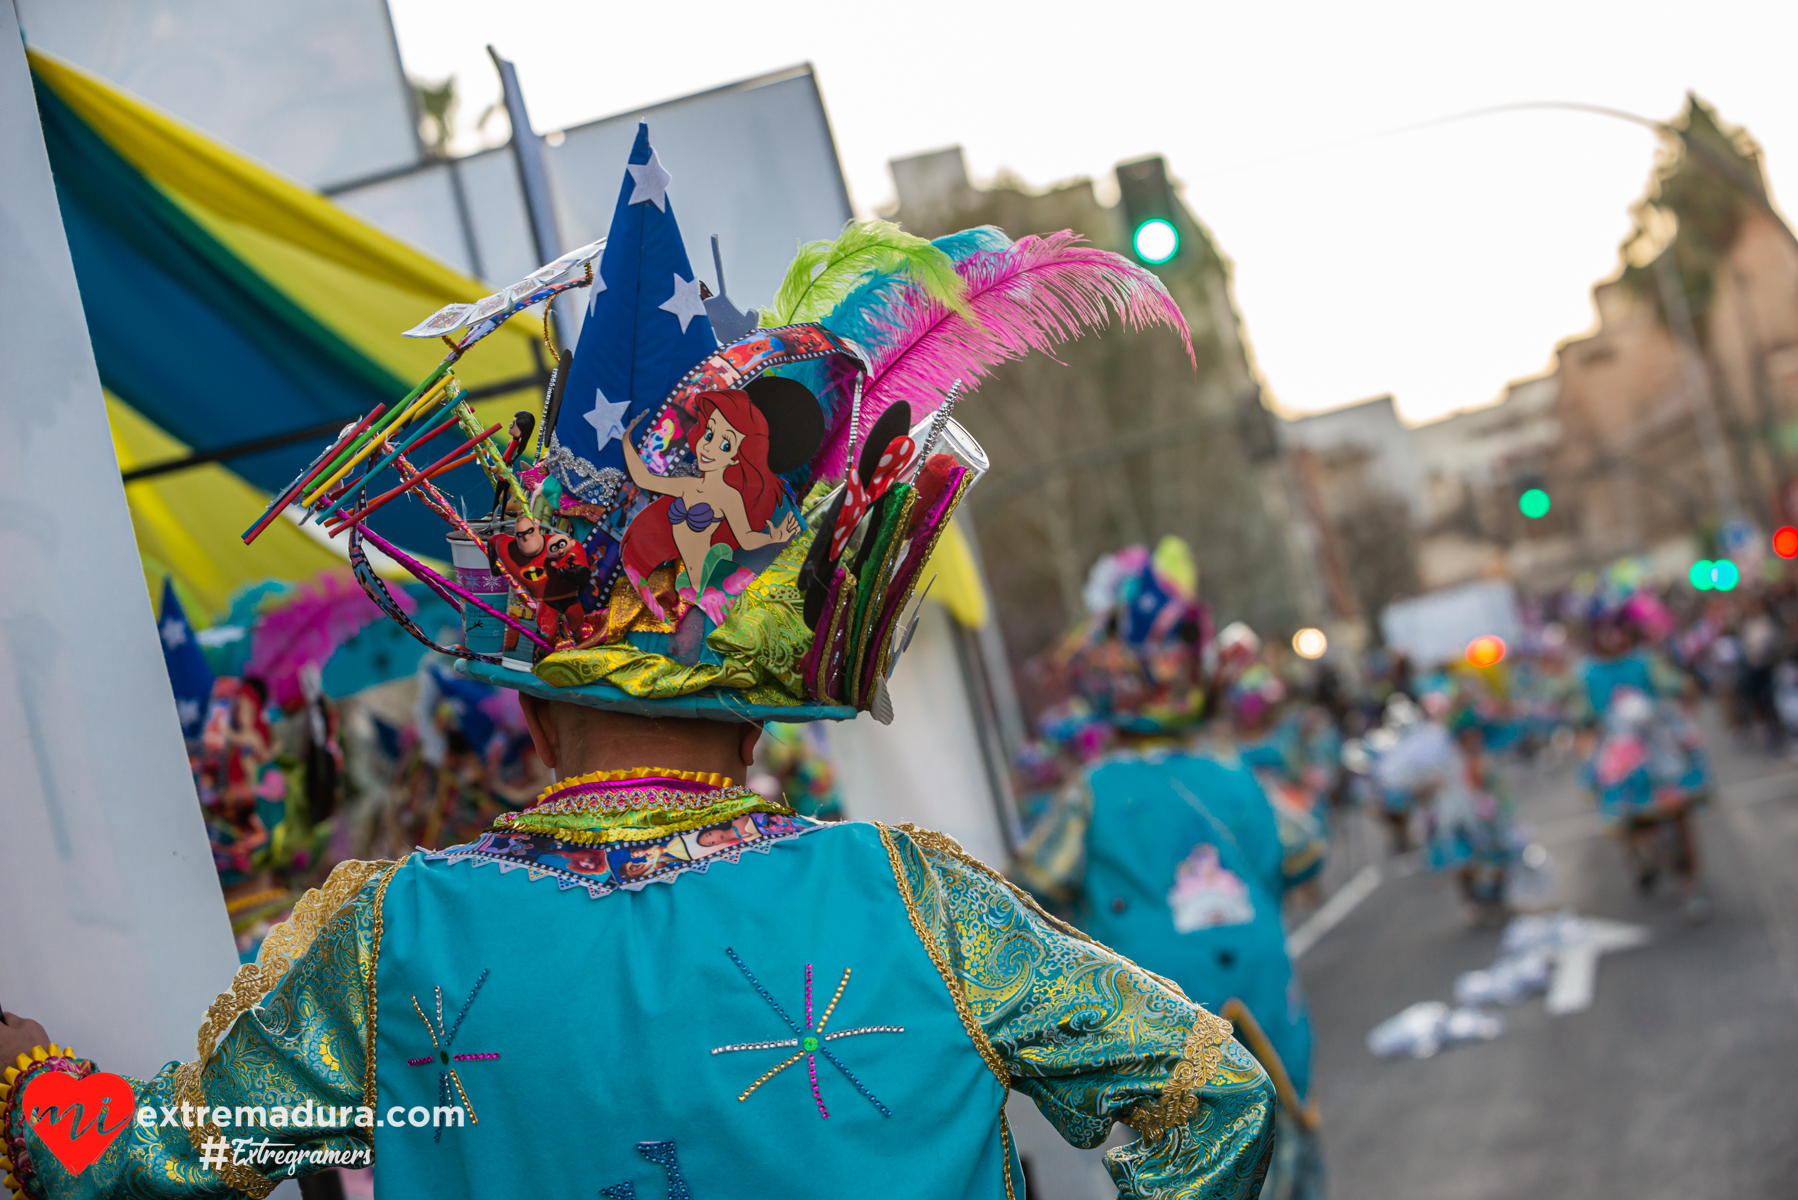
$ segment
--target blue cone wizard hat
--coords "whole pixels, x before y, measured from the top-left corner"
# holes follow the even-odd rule
[[[621,186],[606,245],[578,341],[555,432],[558,443],[603,471],[623,471],[622,431],[636,419],[660,404],[690,369],[719,347],[701,297],[699,280],[687,256],[668,189],[671,177],[660,163],[651,144],[647,124],[640,124]]]

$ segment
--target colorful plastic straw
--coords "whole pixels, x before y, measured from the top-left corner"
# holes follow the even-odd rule
[[[358,521],[419,482],[440,473],[448,464],[474,449],[476,445],[490,437],[503,427],[497,423],[448,454],[403,484],[376,498],[354,513],[343,518],[341,523],[346,524]]]
[[[446,419],[454,415],[454,405],[442,413],[419,424],[419,428],[401,445],[379,463],[365,471],[361,481],[365,483],[401,457],[404,453],[433,439],[439,434],[452,427],[454,423]],[[330,518],[332,514],[350,501],[356,490],[352,487],[327,508],[318,513],[317,518],[321,523]]]
[[[241,537],[246,545],[252,543],[294,497],[325,469],[333,454],[361,432],[386,409],[383,403],[373,410],[352,428],[344,433],[314,460],[305,471],[275,497],[262,515]]]
[[[347,514],[341,514],[336,522],[327,531],[328,535],[334,537],[350,525],[358,522],[398,496],[435,477],[474,462],[476,456],[471,453],[453,461],[436,464],[424,471],[414,473],[400,485],[377,497],[361,508]]]
[[[437,574],[367,528],[362,528],[359,533],[379,550],[410,572],[455,607],[468,603],[498,619],[524,637],[547,649],[553,649],[552,645],[538,630],[518,621],[507,613],[494,609],[465,589]]]
[[[434,387],[423,395],[391,414],[370,432],[361,446],[355,450],[319,484],[315,486],[303,502],[308,507],[314,507],[322,495],[359,463],[371,455],[384,444],[389,435],[397,431],[437,396],[438,388]]]

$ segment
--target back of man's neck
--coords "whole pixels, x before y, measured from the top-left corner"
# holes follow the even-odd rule
[[[595,739],[569,747],[556,771],[559,780],[603,772],[630,772],[648,774],[658,770],[721,776],[737,784],[744,780],[746,772],[740,756],[710,740],[649,735]]]

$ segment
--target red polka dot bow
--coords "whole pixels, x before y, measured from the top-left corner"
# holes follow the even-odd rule
[[[878,462],[870,483],[864,489],[859,470],[852,468],[849,472],[842,511],[832,533],[830,556],[833,560],[840,556],[851,534],[875,502],[908,471],[917,458],[917,445],[909,435],[899,435],[889,443]]]

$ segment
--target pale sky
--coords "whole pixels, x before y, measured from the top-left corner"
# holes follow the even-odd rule
[[[1590,286],[1617,268],[1617,249],[1653,164],[1655,135],[1614,119],[1560,112],[1497,115],[1320,150],[1351,139],[1487,106],[1542,100],[1580,101],[1670,119],[1692,88],[1761,143],[1776,200],[1798,190],[1798,4],[1743,0],[1457,3],[979,3],[915,0],[903,5],[724,0],[626,5],[554,0],[504,5],[468,0],[390,0],[405,66],[416,77],[460,76],[468,123],[498,94],[486,43],[516,62],[535,126],[548,131],[809,60],[817,71],[853,199],[862,216],[892,201],[888,159],[960,143],[978,183],[1005,168],[1036,187],[1083,175],[1099,179],[1106,198],[1114,163],[1159,152],[1235,269],[1235,292],[1264,380],[1282,409],[1311,412],[1389,391],[1414,422],[1495,399],[1506,382],[1547,370],[1555,342],[1591,327]]]

